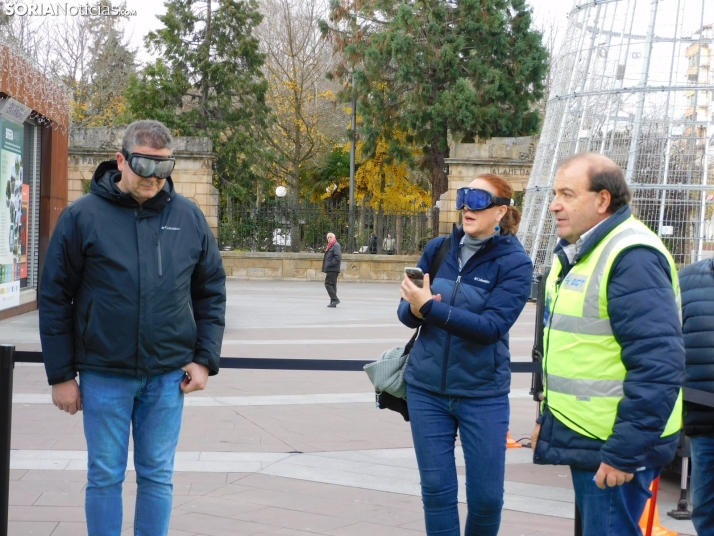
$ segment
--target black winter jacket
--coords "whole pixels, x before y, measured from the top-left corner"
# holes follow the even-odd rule
[[[570,429],[556,418],[545,403],[545,412],[539,419],[542,425],[533,461],[539,464],[565,464],[588,470],[597,470],[601,462],[630,473],[641,467],[659,467],[671,462],[675,455],[680,433],[661,438],[661,434],[672,411],[684,378],[684,351],[679,313],[672,288],[669,265],[664,256],[654,249],[642,246],[624,250],[614,262],[607,287],[609,317],[613,333],[622,349],[622,360],[627,372],[623,386],[625,395],[619,404],[613,434],[605,441],[589,438]],[[603,222],[585,242],[575,261],[587,255],[615,227],[630,217],[631,210],[628,204]],[[556,249],[566,273],[571,267],[561,247],[568,242],[562,241]]]
[[[207,366],[213,375],[218,372],[225,317],[225,274],[216,242],[200,209],[189,200],[175,193],[170,178],[158,194],[140,205],[129,194],[121,192],[115,184],[121,177],[115,161],[101,163],[93,177],[89,194],[80,198],[63,211],[50,241],[42,276],[39,297],[41,341],[47,375],[50,385],[73,379],[78,371],[87,370],[133,376],[154,376],[178,369],[192,361]]]
[[[334,272],[340,273],[342,254],[339,242],[335,242],[325,253],[323,258],[322,269],[321,271],[325,273]]]
[[[685,387],[714,393],[714,259],[708,259],[687,266],[679,272],[682,295],[683,329],[686,358]],[[685,401],[684,431],[689,436],[714,434],[714,407],[709,407]]]

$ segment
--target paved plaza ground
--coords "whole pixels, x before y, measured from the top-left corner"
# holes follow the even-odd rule
[[[287,535],[404,536],[424,534],[419,482],[409,425],[395,412],[376,409],[370,383],[363,372],[307,372],[227,369],[210,379],[207,390],[187,396],[176,468],[171,536]],[[342,302],[336,309],[327,308],[328,299],[322,283],[230,280],[223,357],[376,359],[386,348],[406,343],[411,332],[397,321],[398,284],[340,283],[337,290]],[[10,500],[10,536],[80,536],[86,533],[83,508],[86,477],[86,451],[81,415],[71,416],[52,407],[43,367],[19,363],[15,370]],[[573,535],[573,494],[568,467],[533,466],[530,449],[510,449],[507,454],[505,506],[501,531],[502,536]],[[537,408],[529,396],[530,374],[515,374],[512,382],[510,430],[516,440],[530,436]],[[20,349],[39,350],[37,312],[0,322],[0,344],[15,344]],[[511,332],[513,361],[530,361],[535,307],[530,303]],[[674,508],[679,492],[678,475],[664,475],[659,503],[662,524],[683,534],[695,534],[690,522],[675,522],[664,513]],[[129,471],[124,491],[124,534],[131,535],[135,495],[135,472]],[[461,519],[465,516],[462,457],[457,456],[461,488]]]

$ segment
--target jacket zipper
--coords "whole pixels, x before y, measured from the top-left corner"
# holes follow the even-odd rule
[[[162,277],[162,259],[161,254],[160,239],[160,235],[156,234],[157,253],[158,267],[158,273],[159,277]]]
[[[447,374],[449,353],[449,348],[451,336],[451,332],[447,332],[447,337],[445,345],[444,358],[442,377],[441,393],[444,394],[445,392]],[[458,291],[460,285],[461,275],[459,274],[455,282],[455,285],[450,304],[450,307],[454,305],[456,295]]]
[[[476,252],[467,262],[464,266],[460,267],[458,276],[455,282],[454,290],[451,297],[450,306],[454,305],[456,295],[460,285],[461,275],[467,267],[474,264],[477,257],[482,254],[491,249],[492,240],[488,245]],[[449,349],[451,334],[447,332],[447,337],[445,345],[443,370],[442,375],[441,394],[445,393],[447,374],[449,353]],[[459,265],[458,252],[457,253],[457,266]]]
[[[91,321],[93,308],[93,299],[89,304],[88,308],[87,317],[87,322],[84,330],[83,339],[85,347],[85,354],[86,352],[87,340],[87,336],[89,332],[89,329]]]

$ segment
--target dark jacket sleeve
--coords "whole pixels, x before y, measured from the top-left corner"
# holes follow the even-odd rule
[[[53,385],[73,379],[76,375],[74,364],[74,323],[73,300],[81,282],[84,265],[83,238],[75,220],[76,214],[66,210],[61,214],[50,241],[44,263],[39,292],[39,323],[41,343],[45,368],[49,384]]]
[[[434,300],[427,302],[420,312],[424,317],[424,321],[459,337],[478,344],[487,345],[497,342],[509,331],[522,311],[530,294],[533,267],[529,258],[524,254],[519,254],[517,262],[509,263],[508,269],[504,269],[483,310],[479,314],[453,307],[447,303]]]
[[[216,374],[219,369],[221,348],[225,324],[226,294],[225,283],[226,277],[217,243],[202,213],[197,220],[203,235],[203,245],[201,257],[193,272],[191,282],[191,295],[195,320],[197,329],[197,342],[193,361],[208,367],[211,375]]]
[[[340,268],[341,264],[342,256],[341,245],[337,242],[330,248],[333,254],[330,264],[330,268]]]
[[[623,251],[613,266],[608,287],[608,310],[614,335],[622,349],[622,360],[627,371],[624,383],[624,398],[620,401],[613,433],[604,444],[600,453],[603,462],[624,471],[631,472],[644,465],[646,454],[660,439],[672,411],[684,378],[684,351],[679,310],[672,287],[668,261],[658,252],[648,247],[639,247]]]

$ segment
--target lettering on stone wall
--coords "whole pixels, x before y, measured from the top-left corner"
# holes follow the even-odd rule
[[[96,166],[98,165],[106,159],[103,158],[93,157],[81,156],[83,157],[79,157],[79,164],[82,165],[89,165]]]
[[[509,168],[504,168],[492,167],[489,172],[500,175],[504,177],[529,177],[531,169],[527,168],[517,168],[513,167]]]

